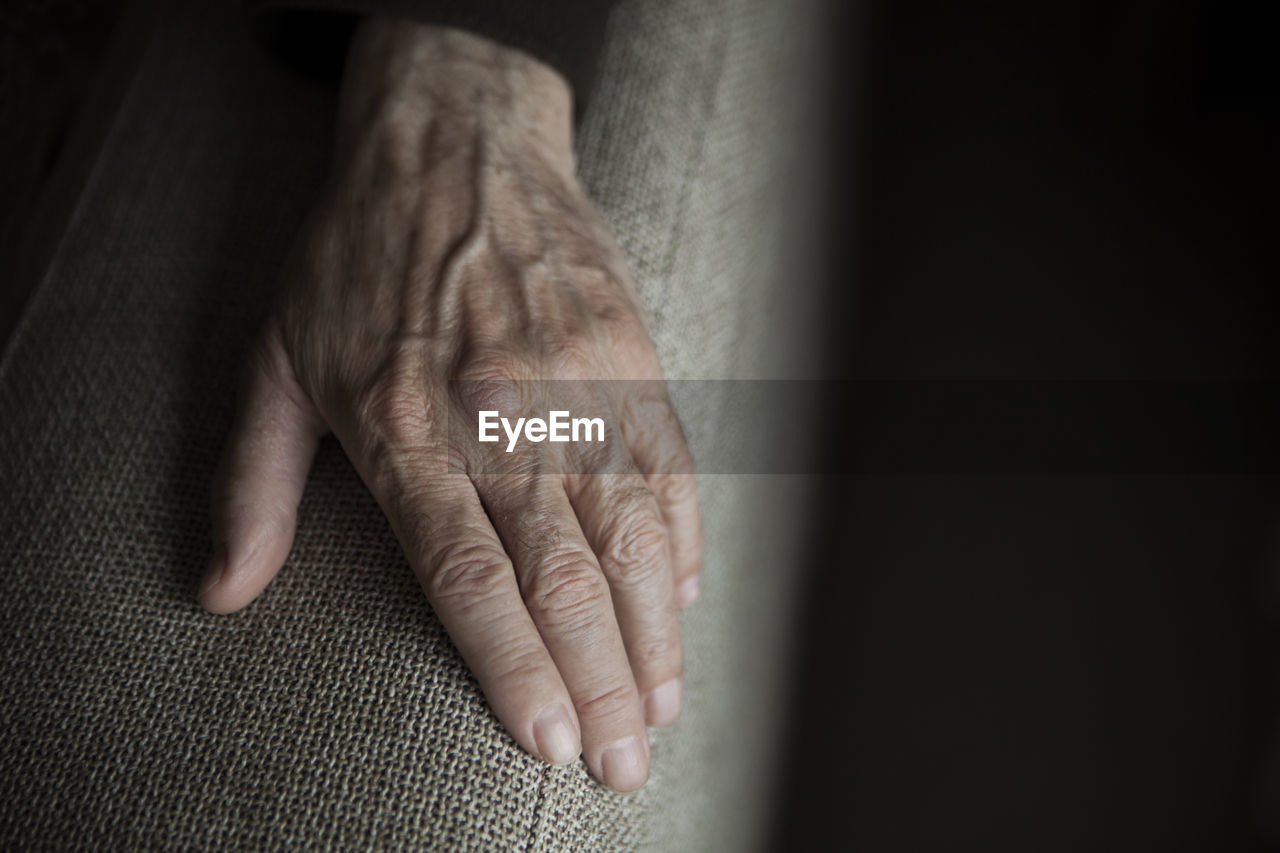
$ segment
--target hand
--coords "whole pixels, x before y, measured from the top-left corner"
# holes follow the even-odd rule
[[[199,598],[208,611],[229,613],[245,606],[262,591],[287,558],[308,470],[320,437],[332,430],[387,516],[433,608],[475,674],[494,712],[525,750],[559,764],[583,754],[591,772],[616,790],[635,790],[648,779],[649,749],[645,725],[669,725],[680,712],[683,665],[677,609],[696,598],[701,538],[691,458],[661,382],[659,363],[620,251],[575,178],[569,88],[557,74],[526,55],[458,31],[370,19],[354,37],[340,99],[334,166],[324,197],[302,230],[283,276],[282,298],[254,351],[241,407],[214,487],[215,552]],[[520,400],[506,391],[527,380],[648,380],[601,383],[617,428],[607,452],[541,442],[508,455],[506,445],[461,441],[441,425],[475,420],[480,409],[508,409]]]

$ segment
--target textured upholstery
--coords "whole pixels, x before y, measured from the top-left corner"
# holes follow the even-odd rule
[[[333,94],[275,65],[233,16],[160,19],[58,250],[0,364],[0,847],[23,841],[51,847],[412,846],[440,849],[749,849],[766,827],[791,611],[809,483],[802,478],[715,476],[702,479],[707,548],[702,601],[685,617],[687,711],[674,728],[654,733],[652,782],[633,796],[607,792],[580,765],[555,769],[528,756],[505,734],[422,596],[386,521],[334,442],[322,445],[301,508],[296,544],[285,568],[260,599],[239,615],[218,618],[199,610],[193,593],[208,550],[208,481],[230,420],[240,356],[266,306],[284,252],[325,170]],[[778,324],[760,323],[776,293],[777,248],[759,237],[770,207],[771,139],[781,127],[767,102],[773,62],[786,52],[781,6],[751,1],[626,3],[611,20],[601,80],[579,136],[581,171],[630,255],[667,371],[682,378],[772,375],[804,370],[804,353],[787,353]],[[717,427],[714,394],[683,414],[693,432]]]

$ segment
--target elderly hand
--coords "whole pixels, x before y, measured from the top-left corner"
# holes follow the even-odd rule
[[[591,772],[616,790],[635,790],[649,777],[647,725],[669,725],[680,712],[683,667],[677,609],[696,598],[701,538],[691,458],[662,386],[659,363],[618,247],[576,180],[571,143],[571,94],[562,77],[524,54],[458,31],[370,19],[353,40],[340,101],[335,161],[327,190],[300,235],[283,276],[283,297],[254,350],[241,407],[214,488],[215,553],[199,596],[207,610],[227,614],[251,603],[280,568],[292,545],[297,509],[319,438],[332,430],[389,519],[429,601],[474,673],[497,716],[526,751],[560,764],[583,754]],[[506,392],[528,380],[650,380],[609,383],[608,407],[617,427],[608,452],[540,442],[507,454],[507,442],[462,441],[442,424],[475,421],[479,410],[509,407],[522,398]]]

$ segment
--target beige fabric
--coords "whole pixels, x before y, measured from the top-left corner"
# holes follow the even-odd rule
[[[686,618],[687,712],[675,728],[654,734],[652,782],[638,795],[618,796],[593,783],[582,766],[553,769],[524,754],[501,728],[421,595],[380,512],[334,442],[322,446],[301,508],[297,543],[285,569],[258,602],[236,617],[212,617],[196,607],[193,589],[207,555],[207,482],[230,418],[238,358],[261,315],[282,257],[324,170],[333,95],[273,66],[234,18],[160,21],[54,261],[0,363],[0,610],[0,847],[23,842],[52,847],[425,847],[435,849],[749,849],[765,828],[789,615],[808,483],[799,478],[707,477],[703,485],[708,537],[703,601]],[[678,377],[750,376],[805,362],[780,360],[756,321],[776,279],[774,249],[754,233],[769,202],[768,110],[759,106],[784,23],[775,5],[753,1],[627,3],[611,23],[605,73],[580,135],[581,171],[619,233],[655,319],[655,332],[666,368]],[[716,428],[715,400],[684,414],[694,431]]]

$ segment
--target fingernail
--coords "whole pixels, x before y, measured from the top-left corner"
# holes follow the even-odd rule
[[[198,598],[202,598],[224,578],[226,562],[225,559],[221,554],[215,554],[210,561],[209,566],[199,588]]]
[[[699,584],[699,577],[695,575],[686,579],[677,586],[676,591],[676,599],[677,603],[680,608],[685,608],[693,604],[699,596],[700,591]]]
[[[646,720],[650,726],[660,727],[669,725],[674,722],[679,715],[681,707],[682,679],[676,678],[664,683],[648,693],[645,699],[645,708]]]
[[[565,707],[560,704],[553,704],[544,708],[536,718],[533,727],[534,738],[541,756],[549,762],[560,765],[570,763],[578,757],[581,751],[579,738]]]
[[[602,758],[603,780],[609,787],[621,792],[628,792],[636,790],[643,786],[648,778],[648,764],[645,746],[640,737],[633,736],[615,742],[605,749]]]

